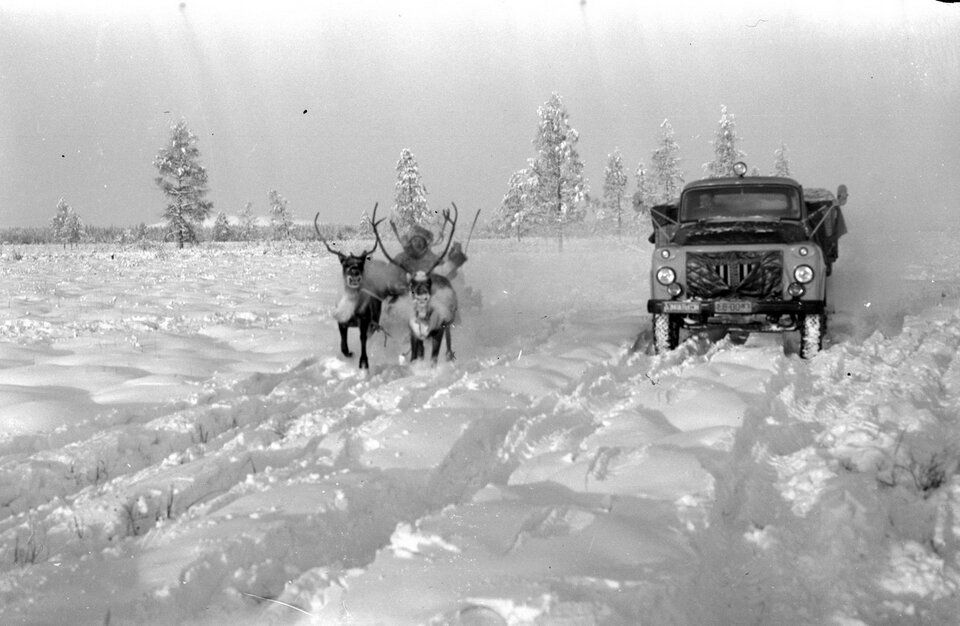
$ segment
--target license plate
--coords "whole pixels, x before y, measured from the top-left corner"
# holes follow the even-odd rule
[[[664,313],[700,313],[700,302],[671,301],[663,303],[663,309]]]
[[[714,311],[717,313],[748,313],[752,312],[753,306],[751,301],[719,301],[714,304]]]

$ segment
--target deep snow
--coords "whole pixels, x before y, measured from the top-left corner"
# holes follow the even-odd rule
[[[483,295],[482,307],[467,307],[453,336],[457,361],[432,367],[407,363],[402,303],[384,318],[387,333],[371,340],[369,374],[340,356],[332,311],[338,299],[338,263],[319,245],[207,245],[181,252],[111,248],[24,247],[0,251],[0,624],[415,624],[522,624],[943,623],[959,613],[960,482],[957,478],[960,320],[960,260],[954,231],[872,236],[853,224],[832,280],[833,317],[825,351],[811,362],[796,357],[796,337],[754,336],[741,346],[722,338],[691,337],[671,355],[652,356],[645,305],[650,246],[638,240],[568,240],[560,255],[553,240],[473,241],[465,281]]]

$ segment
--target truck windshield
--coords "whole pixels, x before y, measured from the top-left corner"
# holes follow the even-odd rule
[[[741,186],[730,188],[710,188],[690,190],[685,193],[681,207],[680,218],[682,222],[706,220],[730,221],[743,220],[797,219],[801,218],[799,195],[794,189],[781,186],[761,186]]]

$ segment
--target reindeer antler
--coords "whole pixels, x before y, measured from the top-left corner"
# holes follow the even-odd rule
[[[377,243],[375,240],[373,247],[368,251],[363,251],[362,256],[366,257],[372,255],[376,251],[377,247]],[[377,208],[379,203],[375,201],[373,212],[375,217]]]
[[[398,241],[402,243],[404,241],[403,240],[399,232],[395,223],[392,219],[391,220],[390,218],[389,223],[394,234]]]
[[[373,214],[370,221],[375,237],[375,242],[374,251],[378,244],[384,255],[390,263],[399,267],[409,274],[413,273],[408,268],[391,257],[387,251],[382,241],[377,228],[379,224],[383,222],[386,218],[376,219],[377,204],[375,204]],[[391,225],[394,225],[391,220]]]
[[[444,208],[443,213],[444,221],[441,232],[445,229],[446,224],[449,222],[451,226],[450,234],[443,252],[437,257],[437,261],[433,264],[427,272],[429,274],[438,266],[443,262],[450,248],[453,238],[458,217],[458,209],[455,203],[451,202],[451,204],[454,210],[454,217],[451,219],[449,210]]]
[[[441,225],[441,229],[437,238],[437,243],[432,245],[441,245],[445,236],[445,230],[447,222],[448,221],[444,220]]]
[[[336,254],[340,258],[344,257],[343,253],[339,251],[332,248],[325,237],[321,233],[318,224],[319,212],[317,212],[314,219],[314,225],[315,229],[318,239],[324,243],[329,252]]]

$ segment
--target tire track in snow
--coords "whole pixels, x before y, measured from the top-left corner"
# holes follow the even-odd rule
[[[363,438],[363,429],[386,410],[422,405],[463,374],[449,368],[412,376],[407,368],[387,366],[365,378],[347,372],[337,359],[321,363],[305,362],[283,373],[254,375],[221,388],[209,387],[192,400],[144,412],[129,423],[72,441],[61,448],[41,450],[4,468],[25,484],[62,483],[64,473],[75,476],[72,488],[54,493],[33,492],[22,505],[32,510],[28,521],[10,516],[0,528],[0,536],[15,546],[25,536],[41,537],[46,555],[101,551],[108,546],[117,546],[122,554],[156,553],[165,533],[197,533],[196,543],[208,546],[171,562],[169,549],[159,562],[140,557],[142,582],[164,590],[159,600],[120,593],[113,618],[161,619],[174,603],[178,617],[188,616],[210,600],[203,590],[228,579],[228,569],[260,571],[246,583],[267,596],[280,590],[260,588],[258,580],[272,578],[268,561],[298,568],[324,561],[356,566],[373,557],[374,551],[386,543],[399,520],[414,518],[456,499],[467,483],[464,472],[487,461],[476,457],[465,465],[447,464],[431,478],[425,492],[426,473],[401,475],[358,467],[352,447]],[[318,502],[316,509],[297,515],[283,515],[283,524],[261,524],[261,530],[215,541],[203,526],[230,527],[231,506],[245,499],[252,500],[285,484],[305,481],[329,484],[334,503]],[[345,539],[332,548],[326,540],[313,549],[295,549],[313,541],[322,530]],[[17,612],[15,587],[6,595],[9,614]],[[49,576],[38,563],[29,574]],[[486,473],[479,472],[473,490],[483,485]],[[466,362],[466,369],[482,369],[483,364]],[[377,398],[385,398],[395,406],[384,406]]]
[[[251,606],[242,589],[260,597],[277,597],[285,590],[274,587],[285,571],[311,577],[318,564],[335,564],[334,571],[366,567],[387,544],[398,524],[428,518],[446,506],[466,503],[488,483],[506,484],[515,470],[527,460],[553,452],[589,455],[582,479],[601,485],[624,447],[601,447],[583,452],[577,448],[604,424],[596,415],[607,413],[614,399],[629,411],[633,388],[689,366],[700,347],[654,364],[614,343],[595,345],[599,331],[586,320],[564,315],[526,344],[526,353],[515,359],[478,358],[431,370],[383,365],[366,377],[358,377],[336,360],[308,361],[278,374],[258,374],[225,386],[208,388],[191,402],[159,409],[136,427],[119,428],[44,454],[56,460],[110,458],[110,471],[96,484],[86,485],[36,506],[30,522],[0,527],[3,539],[23,540],[30,531],[42,535],[49,555],[84,552],[109,554],[107,562],[135,558],[140,589],[120,590],[130,579],[116,580],[117,602],[109,609],[116,620],[180,621],[193,618],[210,604],[212,589],[225,607]],[[384,425],[393,429],[428,411],[446,412],[460,424],[437,450],[435,462],[405,469],[381,459],[384,450],[374,445]],[[15,615],[19,605],[14,588],[6,597],[8,615]],[[27,574],[56,578],[55,571],[40,565]],[[623,318],[608,333],[614,337],[628,336]],[[537,509],[532,514],[549,520],[569,514]],[[294,507],[279,495],[285,493],[306,502]],[[184,544],[197,547],[187,555],[172,548]],[[497,397],[497,408],[491,413],[490,400]]]
[[[481,356],[431,370],[386,365],[361,378],[335,359],[307,363],[276,375],[257,375],[232,385],[207,389],[194,404],[158,412],[147,423],[166,427],[167,455],[138,449],[139,460],[101,483],[38,507],[34,520],[54,552],[91,551],[100,563],[69,564],[94,576],[105,566],[115,567],[116,603],[109,608],[115,620],[175,623],[242,610],[264,615],[244,593],[310,605],[297,591],[313,596],[319,585],[333,585],[352,568],[368,568],[390,543],[398,524],[432,519],[448,507],[468,507],[487,484],[507,485],[519,466],[546,455],[575,453],[589,516],[576,507],[530,505],[514,548],[523,551],[528,540],[599,514],[610,515],[608,503],[615,502],[617,523],[631,506],[621,507],[609,493],[618,464],[644,446],[622,441],[610,446],[589,439],[632,413],[640,415],[631,425],[652,422],[668,436],[679,430],[657,411],[688,391],[674,388],[665,379],[682,379],[685,371],[709,360],[696,349],[658,361],[630,354],[621,342],[632,334],[636,321],[632,315],[605,319],[573,312],[555,316],[535,334],[518,338],[510,358],[502,358],[503,345],[480,351]],[[133,436],[79,441],[92,451],[109,439],[110,449],[131,449],[148,437],[145,429]],[[55,614],[56,568],[37,564],[26,576],[50,576],[51,614]],[[438,416],[450,422],[442,433],[416,431]],[[7,615],[27,606],[14,587],[8,596]],[[419,459],[395,453],[422,449],[433,438],[433,449]],[[91,519],[72,524],[77,504]],[[93,607],[87,617],[102,622],[104,607]],[[27,530],[22,524],[13,530],[22,538]],[[184,544],[195,547],[187,553],[177,551]],[[119,566],[132,559],[135,569]]]
[[[0,523],[0,537],[9,552],[33,537],[42,544],[44,559],[79,552],[98,553],[109,546],[119,546],[122,552],[137,551],[135,545],[156,527],[160,533],[206,519],[248,492],[265,488],[257,482],[271,466],[294,468],[305,475],[334,473],[336,460],[332,452],[318,449],[317,437],[350,418],[350,411],[313,411],[309,401],[338,404],[337,398],[354,395],[355,377],[341,380],[318,371],[317,363],[307,361],[283,373],[254,375],[221,389],[211,389],[192,401],[156,409],[136,424],[100,433],[57,450],[44,450],[3,470],[22,474],[29,484],[62,484],[65,472],[74,471],[76,488],[68,492],[34,493],[28,518],[10,517]],[[15,610],[16,587],[6,594],[8,610]],[[77,469],[85,462],[92,464],[93,481]],[[16,559],[8,553],[3,562],[16,569]],[[322,393],[316,394],[318,375]],[[333,372],[340,367],[333,361]]]
[[[716,618],[724,623],[864,621],[868,623],[894,623],[911,614],[918,623],[946,623],[956,616],[956,601],[947,601],[958,584],[949,564],[955,567],[960,536],[960,479],[957,474],[960,445],[955,421],[960,413],[960,310],[945,307],[906,317],[902,331],[888,339],[877,331],[863,342],[840,342],[810,362],[785,360],[763,399],[748,414],[737,440],[732,464],[719,474],[717,502],[708,528],[696,541],[706,557],[699,575],[684,592],[703,599],[697,610],[688,615],[694,621]]]
[[[689,550],[670,548],[691,524],[702,523],[711,494],[711,479],[703,467],[726,455],[739,416],[724,414],[705,416],[705,428],[680,429],[670,421],[686,424],[683,405],[697,405],[694,376],[732,377],[732,384],[758,385],[774,374],[773,367],[761,364],[783,358],[779,351],[764,351],[760,367],[745,365],[723,344],[706,349],[695,342],[667,359],[631,353],[624,343],[636,319],[591,320],[572,316],[562,331],[544,340],[536,350],[497,368],[478,371],[430,402],[437,407],[470,407],[469,390],[498,391],[520,402],[491,417],[470,421],[434,473],[455,496],[445,508],[426,512],[412,525],[400,527],[372,563],[321,593],[297,591],[295,584],[280,599],[312,608],[318,620],[376,621],[375,608],[391,602],[391,619],[398,623],[452,620],[465,608],[455,589],[480,588],[483,580],[520,576],[514,594],[498,601],[508,604],[542,593],[557,594],[547,602],[559,617],[569,610],[583,618],[615,615],[629,623],[647,615],[622,606],[623,587],[602,585],[602,571],[634,579],[660,608],[671,601],[663,586],[691,565]],[[609,567],[599,566],[593,575],[568,577],[531,554],[546,541],[556,541],[573,561],[591,562],[590,551],[607,556]],[[454,593],[431,609],[411,601],[411,606],[398,606],[385,582],[396,579],[401,571],[411,598],[437,596],[441,587]],[[399,557],[400,546],[419,537],[455,547]],[[641,541],[640,547],[622,545],[617,555],[596,534],[600,528],[627,541]],[[511,524],[515,520],[513,539],[504,540],[496,526]],[[692,489],[690,498],[671,500],[678,487]],[[390,450],[377,448],[378,463],[389,463]],[[579,600],[587,595],[594,602],[586,614]],[[497,519],[486,538],[483,518]],[[658,484],[650,479],[659,473],[672,476]],[[610,335],[590,326],[608,323]],[[707,385],[707,396],[725,384]],[[503,553],[486,554],[493,544]],[[474,532],[480,545],[469,544]],[[457,563],[472,563],[466,572]]]

